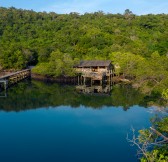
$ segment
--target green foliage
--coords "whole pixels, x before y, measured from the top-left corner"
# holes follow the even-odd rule
[[[139,142],[139,146],[141,146],[142,144],[141,150],[143,150],[143,157],[141,158],[141,162],[167,162],[168,160],[168,144],[167,146],[168,138],[168,117],[163,117],[159,120],[161,121],[157,121],[156,118],[153,123],[152,122],[154,128],[155,127],[154,131],[150,129],[140,130],[139,132],[139,136],[138,138]],[[167,140],[165,139],[166,137],[167,139]],[[164,136],[165,138],[162,137]]]
[[[168,100],[168,89],[164,89],[162,93],[162,98],[165,98],[163,99]]]
[[[27,63],[26,59],[24,55],[20,49],[15,50],[11,49],[9,49],[5,51],[4,50],[3,54],[0,59],[0,62],[3,66],[3,68],[16,69],[16,70],[21,69],[26,67]]]
[[[168,117],[166,118],[164,118],[160,121],[156,123],[158,127],[159,131],[164,132],[168,135]]]
[[[139,134],[140,134],[138,138],[139,142],[140,143],[142,143],[140,144],[147,142],[145,141],[152,142],[153,142],[153,140],[150,136],[150,132],[151,133],[148,129],[142,129],[144,130],[139,130]]]
[[[117,52],[113,52],[113,53],[109,55],[110,59],[114,61],[112,62],[116,65],[118,65],[118,67],[116,67],[116,72],[119,73],[123,73],[124,75],[131,76],[135,76],[137,77],[141,71],[140,70],[142,69],[143,63],[145,59],[139,55],[137,55],[130,53]]]
[[[73,76],[75,73],[73,69],[73,65],[75,64],[74,60],[72,60],[71,56],[68,54],[64,54],[57,50],[57,51],[51,53],[50,61],[49,61],[51,73],[56,76],[62,75]]]
[[[30,65],[47,62],[50,61],[51,53],[58,50],[64,54],[68,53],[72,59],[76,58],[80,59],[109,59],[109,54],[118,52],[131,54],[145,58],[150,57],[153,52],[158,51],[161,56],[166,56],[168,49],[168,19],[166,14],[136,16],[128,9],[122,14],[104,14],[103,12],[87,13],[80,15],[77,13],[61,14],[41,12],[37,12],[19,9],[13,8],[0,8],[0,63],[3,68],[12,69],[10,68],[19,69],[24,68]],[[126,71],[127,73],[129,69],[133,69],[135,65],[131,63],[136,58],[134,58]],[[19,54],[19,60],[17,58]]]
[[[61,75],[75,75],[71,67],[75,64],[75,60],[91,60],[95,59],[104,60],[111,59],[117,66],[116,71],[117,75],[121,73],[130,78],[135,79],[136,87],[140,88],[144,93],[151,94],[151,92],[162,93],[163,89],[167,89],[168,85],[168,59],[167,55],[168,51],[168,15],[164,14],[156,15],[146,15],[140,16],[134,15],[128,8],[123,14],[104,14],[103,12],[87,13],[80,15],[76,13],[64,14],[37,12],[12,8],[0,8],[0,67],[6,69],[12,69],[16,70],[25,68],[30,65],[37,65],[33,71],[40,74],[56,76]]]
[[[45,74],[51,75],[49,70],[50,68],[49,64],[47,63],[39,63],[38,65],[33,68],[32,67],[32,72],[35,73],[43,75],[47,75]]]
[[[151,57],[146,60],[147,62],[142,74],[138,79],[144,84],[149,88],[149,92],[155,91],[156,92],[162,93],[162,90],[166,88],[168,85],[168,64],[166,63],[168,60],[168,58],[165,56],[161,56],[156,52],[152,54]]]
[[[168,86],[168,66],[167,61],[168,63],[168,57],[166,56],[162,56],[157,52],[152,53],[150,57],[146,58],[136,54],[119,52],[114,52],[109,55],[109,58],[114,61],[112,62],[116,65],[116,73],[119,74],[121,73],[130,78],[134,79],[134,83],[136,87],[140,88],[142,92],[149,94],[151,94],[151,92],[158,93],[162,94],[163,97],[166,97],[166,93],[165,91],[162,93],[163,89],[167,88]]]
[[[141,162],[167,162],[168,160],[168,156],[163,153],[162,155],[161,151],[154,149],[156,150],[150,151],[152,152],[147,152],[148,159],[144,158],[144,156],[141,160]]]
[[[73,65],[77,63],[77,59],[75,59],[73,60],[69,54],[65,54],[57,50],[52,52],[48,62],[43,63],[39,63],[37,66],[32,69],[33,72],[39,74],[53,76],[59,76],[63,75],[66,76],[71,76],[75,75],[75,72],[73,68]]]

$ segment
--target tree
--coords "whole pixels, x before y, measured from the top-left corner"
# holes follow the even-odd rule
[[[166,100],[168,100],[168,89],[164,89],[162,93],[162,98]]]
[[[168,15],[164,14],[156,15],[149,14],[149,15],[136,16],[127,8],[123,14],[106,14],[101,11],[93,13],[87,13],[83,15],[79,15],[78,13],[62,14],[38,12],[13,8],[0,8],[0,63],[2,68],[15,70],[22,69],[30,65],[34,65],[41,66],[38,70],[38,73],[41,68],[42,74],[48,71],[42,69],[42,65],[47,65],[50,73],[54,71],[50,71],[49,65],[52,64],[51,69],[55,68],[55,74],[63,70],[60,74],[66,75],[67,72],[62,65],[68,65],[69,63],[65,64],[66,60],[62,61],[63,57],[53,58],[57,56],[51,56],[51,53],[58,51],[64,55],[68,55],[69,60],[80,59],[102,59],[100,60],[110,59],[118,65],[117,73],[123,73],[126,77],[133,78],[138,87],[145,93],[151,94],[153,92],[161,94],[164,89],[167,89],[168,83],[168,57],[166,57],[168,50]],[[55,67],[55,63],[59,63],[57,67]]]
[[[126,19],[133,19],[135,16],[132,11],[131,11],[128,9],[126,9],[124,13],[125,20]]]
[[[144,58],[138,55],[137,55],[130,53],[114,52],[109,55],[109,58],[113,61],[114,65],[117,65],[116,72],[118,73],[122,73],[126,76],[130,76],[134,77],[138,76],[142,69],[141,68],[141,67],[144,62]]]
[[[138,154],[141,160],[141,162],[167,162],[168,160],[168,117],[164,117],[160,118],[153,118],[152,120],[152,124],[153,126],[148,129],[141,130],[139,131],[139,135],[137,138],[135,135],[135,130],[133,129],[132,128],[133,134],[132,140],[127,137],[128,142],[130,142],[132,146],[134,145],[138,147]]]
[[[49,57],[49,62],[43,63],[39,63],[33,70],[33,72],[45,75],[56,76],[71,76],[75,75],[75,72],[73,68],[74,64],[76,64],[78,60],[76,59],[73,60],[69,54],[63,53],[58,50],[52,52],[50,58]]]

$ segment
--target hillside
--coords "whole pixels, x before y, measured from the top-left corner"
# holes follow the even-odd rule
[[[122,73],[126,76],[135,80],[137,84],[136,87],[143,87],[142,89],[145,93],[149,93],[155,89],[155,91],[161,91],[168,87],[168,22],[168,14],[152,15],[153,14],[138,16],[127,9],[123,14],[106,14],[101,11],[93,13],[86,13],[80,16],[78,13],[62,14],[57,14],[52,12],[48,13],[44,12],[37,12],[13,8],[0,8],[0,66],[4,69],[21,69],[31,65],[36,65],[33,71],[39,74],[55,76],[64,75],[73,75],[72,66],[81,59],[93,60],[94,59],[105,60],[109,59],[113,61],[114,64],[118,64],[120,68],[115,71],[119,74]]]
[[[46,62],[50,57],[51,52],[58,50],[63,53],[66,53],[73,58],[86,59],[109,59],[109,55],[113,52],[128,52],[145,57],[149,57],[153,52],[157,51],[161,55],[166,55],[168,51],[168,15],[163,14],[159,15],[151,15],[137,16],[127,9],[124,14],[104,14],[103,12],[87,13],[80,15],[78,13],[62,14],[50,13],[42,12],[38,13],[33,11],[11,8],[0,8],[0,53],[1,63],[4,68],[24,68],[25,66],[39,62]]]

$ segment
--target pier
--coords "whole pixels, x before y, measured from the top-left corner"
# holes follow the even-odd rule
[[[19,71],[12,73],[11,73],[7,75],[1,76],[0,79],[0,91],[1,89],[1,88],[5,90],[10,86],[17,83],[22,80],[31,76],[31,71],[30,69],[26,69],[24,70]]]

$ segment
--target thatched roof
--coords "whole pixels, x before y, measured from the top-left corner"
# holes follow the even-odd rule
[[[87,60],[83,61],[80,61],[80,63],[74,67],[98,67],[96,66],[103,67],[108,67],[111,63],[111,61],[109,60],[104,60],[106,61],[102,60]]]

